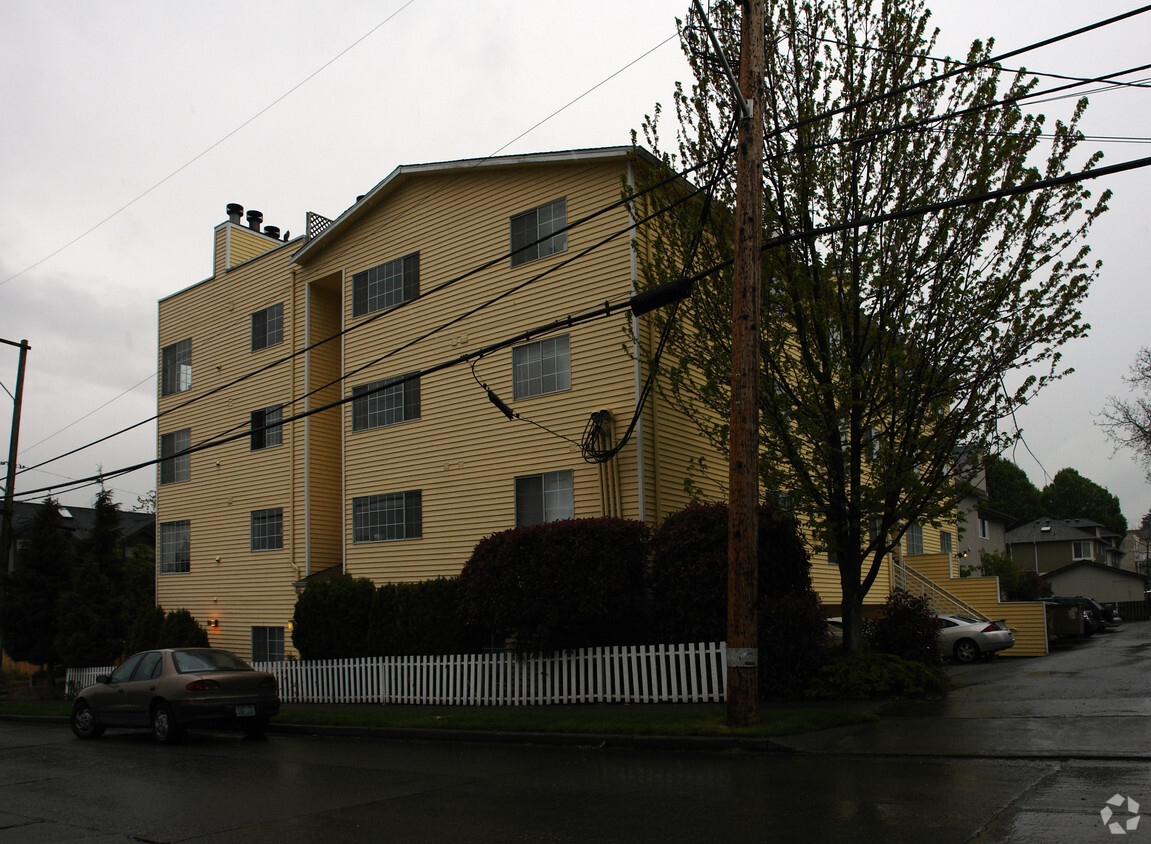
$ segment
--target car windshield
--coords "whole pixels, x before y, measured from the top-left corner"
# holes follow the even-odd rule
[[[210,671],[249,671],[253,670],[249,665],[229,652],[221,650],[179,650],[172,653],[173,662],[178,673],[194,673]]]

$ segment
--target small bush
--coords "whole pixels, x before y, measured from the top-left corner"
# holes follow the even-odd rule
[[[935,614],[926,598],[915,596],[903,590],[897,589],[891,593],[882,608],[881,614],[868,629],[871,647],[881,653],[890,654],[930,666],[940,666],[943,661],[939,638],[939,625]]]
[[[802,697],[805,688],[821,664],[827,641],[827,627],[817,595],[812,589],[790,591],[776,598],[761,600],[759,628],[759,675],[760,696],[764,698],[791,699]]]
[[[645,523],[615,518],[558,521],[500,532],[480,540],[458,578],[461,615],[472,635],[500,642],[510,638],[519,653],[619,644],[632,644],[643,635],[641,603],[649,531]]]
[[[312,660],[362,657],[368,655],[367,641],[372,608],[375,596],[375,586],[370,579],[339,575],[328,580],[309,583],[297,601],[293,617],[293,643],[303,659]]]
[[[138,614],[130,627],[125,649],[126,656],[142,651],[156,648],[160,639],[160,631],[165,619],[165,612],[161,606],[155,606]]]
[[[457,603],[458,579],[439,578],[420,582],[383,584],[377,588],[372,608],[368,640],[368,652],[374,656],[445,654],[459,653],[471,650],[466,644],[464,627],[459,618]]]
[[[159,629],[156,648],[209,647],[208,635],[188,610],[184,609],[179,609],[166,613]]]
[[[819,669],[806,694],[807,698],[823,700],[866,700],[870,699],[939,697],[947,693],[953,684],[942,669],[884,653],[855,653],[841,655]]]

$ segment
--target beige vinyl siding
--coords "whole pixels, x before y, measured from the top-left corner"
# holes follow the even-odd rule
[[[599,165],[585,164],[431,175],[408,181],[383,198],[351,236],[329,246],[305,271],[307,278],[344,270],[345,319],[354,325],[377,316],[351,317],[351,275],[418,250],[420,257],[420,288],[423,293],[492,259],[497,263],[445,291],[377,318],[346,336],[344,369],[349,373],[367,367],[344,382],[345,397],[354,386],[423,369],[531,328],[630,295],[628,235],[559,270],[558,265],[628,223],[624,208],[568,233],[566,251],[512,268],[508,255],[510,216],[565,197],[569,223],[618,199],[622,160]],[[479,537],[514,526],[514,478],[523,475],[571,469],[576,516],[601,515],[599,467],[584,463],[576,446],[525,422],[508,420],[493,407],[465,364],[421,378],[421,418],[367,431],[351,432],[351,405],[344,409],[345,462],[344,513],[349,573],[385,580],[414,580],[458,573]],[[571,390],[519,400],[513,398],[511,348],[501,350],[476,362],[476,375],[520,415],[577,441],[591,412],[610,408],[617,419],[629,419],[634,403],[633,363],[624,348],[624,314],[561,331],[570,340]],[[415,489],[423,491],[423,538],[389,542],[351,544],[352,498]],[[542,279],[440,332],[439,326],[549,269]],[[372,361],[430,332],[430,337],[376,364]],[[634,443],[621,456],[624,466],[635,459]],[[637,497],[633,488],[623,498],[634,503]],[[624,515],[637,517],[633,503]]]
[[[287,354],[290,341],[251,353],[251,313],[283,301],[287,341],[292,310],[291,277],[287,270],[291,250],[281,250],[221,278],[211,279],[160,303],[159,327],[161,347],[185,338],[192,338],[192,389],[159,399],[159,433],[189,427],[193,446],[210,438],[243,434],[238,440],[190,455],[190,481],[158,487],[158,522],[189,520],[191,531],[190,572],[157,574],[157,602],[167,609],[186,608],[202,623],[217,618],[221,626],[210,631],[212,642],[248,655],[251,625],[286,626],[295,603],[292,539],[295,529],[291,497],[293,429],[285,424],[281,446],[251,452],[247,432],[252,411],[283,403],[285,416],[291,415],[291,382],[287,363],[250,378],[212,396],[210,391]],[[284,548],[279,551],[250,552],[250,511],[275,507],[284,508]],[[197,400],[187,407],[175,409],[191,399]]]

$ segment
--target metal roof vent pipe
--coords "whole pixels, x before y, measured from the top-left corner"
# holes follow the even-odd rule
[[[227,214],[228,218],[231,223],[239,225],[244,212],[244,209],[242,205],[235,203],[229,203],[227,206]]]
[[[276,226],[269,225],[264,227],[264,234],[268,236],[278,240],[280,235],[280,228]]]
[[[263,217],[262,212],[255,210],[249,210],[246,214],[249,228],[254,231],[259,232],[263,221]]]

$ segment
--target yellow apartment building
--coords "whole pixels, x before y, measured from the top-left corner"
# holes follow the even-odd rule
[[[592,413],[609,412],[616,439],[632,419],[656,338],[648,317],[632,315],[626,305],[637,289],[637,250],[644,246],[620,191],[642,168],[662,166],[653,156],[631,146],[400,166],[334,220],[308,213],[302,237],[263,224],[262,214],[232,204],[214,231],[212,276],[159,301],[157,536],[157,600],[165,609],[186,608],[207,628],[212,643],[260,661],[293,654],[289,624],[299,589],[309,577],[335,571],[388,583],[457,575],[479,538],[500,530],[560,518],[612,515],[656,523],[689,502],[684,479],[709,498],[724,499],[725,462],[657,391],[651,392],[629,442],[604,465],[585,461],[579,444]],[[838,570],[821,554],[813,561],[813,582],[829,608],[840,601]],[[913,531],[906,554],[947,555],[952,540],[946,531]],[[895,581],[888,565],[867,601],[881,604]],[[691,462],[702,455],[720,470],[721,480],[694,475]],[[611,313],[596,319],[576,319],[600,308]]]

